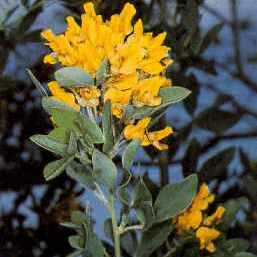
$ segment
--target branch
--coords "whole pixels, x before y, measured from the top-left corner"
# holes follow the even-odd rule
[[[257,112],[253,111],[255,110],[250,110],[250,109],[242,105],[233,98],[233,96],[227,94],[218,89],[210,84],[206,84],[205,87],[206,87],[210,90],[220,95],[222,95],[226,97],[234,106],[237,110],[239,112],[246,115],[250,115],[256,118],[257,118]]]
[[[217,145],[221,141],[228,140],[243,139],[247,139],[257,137],[257,129],[256,127],[253,131],[244,133],[235,133],[227,135],[223,135],[217,136],[208,141],[207,143],[202,146],[200,153],[202,154],[206,153],[209,149]],[[142,166],[159,166],[159,162],[140,162]],[[183,158],[180,159],[172,160],[167,163],[169,165],[174,165],[179,164],[182,162]]]
[[[231,7],[232,17],[233,21],[232,26],[233,39],[234,45],[233,43],[234,49],[234,58],[237,69],[238,74],[244,74],[241,60],[241,56],[240,39],[240,34],[238,20],[239,20],[238,16],[238,12],[236,0],[231,0]]]
[[[216,61],[215,60],[215,64],[220,68],[227,72],[231,77],[241,81],[241,82],[245,83],[245,84],[248,88],[252,90],[256,93],[257,93],[257,83],[249,78],[245,73],[238,74],[240,73],[236,72],[231,72],[226,65],[223,64]]]
[[[223,135],[215,137],[208,142],[201,148],[201,152],[202,154],[206,152],[211,148],[221,142],[219,141],[228,140],[243,139],[254,138],[252,137],[257,137],[257,128],[252,131],[253,132],[240,133],[236,133],[228,135]]]
[[[223,22],[225,22],[223,23],[229,26],[232,26],[232,22],[225,17],[214,9],[209,6],[205,3],[203,3],[202,6],[203,10],[204,9],[211,14]]]

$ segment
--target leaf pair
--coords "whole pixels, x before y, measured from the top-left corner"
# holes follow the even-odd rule
[[[138,247],[136,257],[147,257],[149,256],[166,241],[169,235],[173,230],[172,219],[188,208],[197,192],[197,177],[195,174],[188,177],[180,182],[174,184],[166,185],[160,192],[153,206],[155,216],[151,226],[146,229],[143,233],[140,243]],[[140,199],[144,195],[141,190],[138,190],[139,195],[137,199]]]

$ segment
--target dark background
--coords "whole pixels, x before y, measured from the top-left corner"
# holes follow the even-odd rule
[[[187,100],[170,109],[159,125],[171,124],[176,132],[169,140],[170,148],[167,153],[158,153],[152,148],[146,149],[145,153],[141,152],[138,158],[142,161],[142,169],[148,179],[161,186],[174,181],[197,171],[202,181],[206,181],[217,195],[217,202],[223,203],[229,201],[237,207],[234,225],[229,229],[228,237],[244,237],[252,243],[252,252],[257,253],[257,204],[257,122],[257,74],[256,70],[257,58],[257,0],[252,0],[138,0],[133,2],[137,9],[137,16],[143,19],[146,31],[150,30],[156,33],[166,30],[168,35],[166,44],[171,47],[171,55],[175,62],[170,68],[168,74],[174,85],[187,87],[193,92]],[[44,46],[39,34],[43,28],[50,27],[56,32],[62,32],[65,27],[64,19],[69,14],[79,18],[84,1],[54,0],[45,1],[11,0],[0,0],[0,183],[0,257],[63,256],[71,251],[67,242],[68,231],[57,224],[68,219],[71,210],[85,207],[88,200],[93,206],[93,212],[96,222],[96,231],[104,236],[100,229],[104,216],[94,198],[65,176],[60,177],[49,184],[45,183],[42,174],[43,166],[55,157],[29,142],[28,138],[35,133],[47,133],[51,126],[46,115],[40,106],[40,94],[28,78],[25,69],[29,67],[42,83],[49,82],[53,73],[53,67],[42,64],[42,55],[48,51]],[[112,14],[121,10],[126,1],[94,0],[97,11],[107,18]]]

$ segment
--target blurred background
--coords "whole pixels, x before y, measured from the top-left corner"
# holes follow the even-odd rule
[[[170,148],[168,152],[158,154],[152,147],[139,154],[138,158],[142,163],[141,170],[148,185],[155,189],[170,182],[174,182],[194,172],[198,172],[202,181],[206,181],[217,195],[217,202],[230,206],[229,237],[244,237],[252,243],[252,252],[257,253],[257,98],[257,0],[136,0],[131,2],[137,7],[137,17],[142,17],[146,31],[162,32],[167,31],[168,35],[166,44],[171,47],[171,55],[175,62],[169,69],[168,74],[174,85],[186,87],[193,92],[187,100],[171,108],[158,126],[163,127],[165,123],[170,124],[176,132],[169,140]],[[71,210],[83,208],[89,200],[93,207],[93,216],[96,222],[96,231],[105,239],[104,233],[100,229],[103,222],[105,213],[93,197],[65,176],[60,177],[49,184],[45,183],[42,173],[45,164],[55,157],[30,142],[27,138],[36,133],[47,133],[51,126],[47,117],[40,105],[41,94],[31,83],[25,69],[29,67],[42,83],[49,82],[54,72],[53,67],[42,64],[42,57],[48,51],[40,37],[40,31],[44,28],[51,27],[57,34],[65,30],[65,17],[69,15],[79,18],[84,1],[76,0],[0,0],[0,233],[0,257],[51,257],[64,256],[71,251],[67,241],[70,231],[61,227],[59,223],[68,219]],[[121,10],[126,0],[94,0],[96,10],[106,18]]]

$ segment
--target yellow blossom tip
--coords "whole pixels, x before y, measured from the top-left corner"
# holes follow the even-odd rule
[[[41,33],[41,36],[48,41],[54,40],[53,39],[55,36],[52,31],[51,29],[45,29],[47,30],[43,30]]]
[[[124,7],[121,12],[121,15],[133,17],[136,13],[136,9],[135,9],[134,5],[128,2],[124,5]]]
[[[134,33],[139,36],[143,34],[143,23],[141,19],[138,19],[136,23],[135,24],[134,29]]]
[[[94,4],[91,2],[84,4],[84,10],[86,14],[92,17],[95,17],[96,15],[94,7]]]
[[[43,60],[44,63],[47,64],[56,64],[57,63],[57,59],[50,54],[48,55],[46,55]]]

